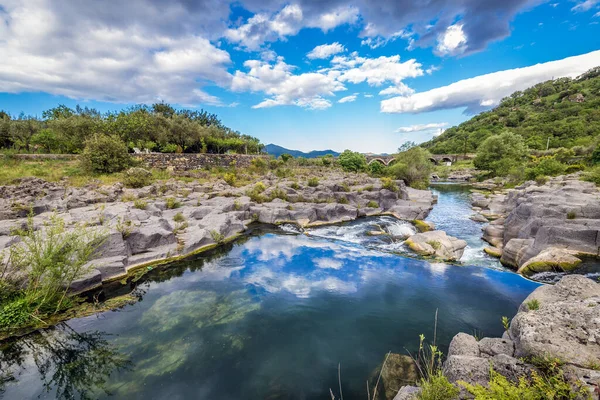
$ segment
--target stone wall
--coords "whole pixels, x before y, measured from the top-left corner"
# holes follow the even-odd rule
[[[251,161],[256,158],[262,158],[267,162],[271,157],[264,155],[221,154],[185,154],[163,153],[149,153],[147,154],[135,154],[134,157],[142,161],[148,168],[170,169],[178,171],[185,171],[205,168],[206,167],[227,167],[235,165],[239,167],[247,167],[251,165]]]

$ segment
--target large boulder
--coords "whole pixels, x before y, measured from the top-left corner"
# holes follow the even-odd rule
[[[583,276],[577,275],[566,275],[556,285],[539,287],[525,299],[518,313],[513,319],[510,326],[510,335],[515,345],[515,357],[542,356],[559,357],[563,362],[581,367],[589,367],[600,360],[600,285]],[[529,304],[534,301],[538,304],[537,309],[529,310]]]
[[[405,243],[410,249],[423,256],[432,256],[438,259],[449,261],[456,261],[460,260],[467,245],[466,241],[449,236],[443,231],[430,231],[428,232],[418,233],[408,238]]]
[[[582,260],[574,255],[571,251],[565,249],[552,247],[543,250],[537,255],[531,258],[520,267],[517,272],[524,275],[530,275],[537,272],[552,271],[570,272],[578,267]]]

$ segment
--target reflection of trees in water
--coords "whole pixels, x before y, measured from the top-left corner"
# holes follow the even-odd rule
[[[63,323],[54,328],[19,338],[4,345],[0,349],[0,393],[4,389],[3,384],[12,380],[18,380],[18,376],[15,371],[19,369],[37,367],[44,389],[48,392],[55,391],[56,398],[65,399],[90,399],[98,397],[94,393],[103,392],[110,395],[105,387],[108,377],[114,372],[124,369],[129,369],[131,364],[127,357],[119,353],[116,347],[108,342],[106,338],[107,334],[98,331],[85,333],[79,333]]]

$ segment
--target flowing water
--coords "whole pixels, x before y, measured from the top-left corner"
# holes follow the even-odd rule
[[[9,399],[48,398],[209,399],[328,399],[330,388],[338,393],[338,363],[340,367],[344,399],[366,399],[366,383],[389,350],[400,353],[416,350],[421,332],[432,340],[435,314],[438,309],[437,339],[444,351],[454,334],[460,331],[490,336],[502,335],[501,316],[513,316],[522,300],[539,285],[501,268],[496,261],[481,254],[481,225],[468,219],[471,212],[466,189],[456,186],[437,186],[439,201],[428,219],[452,235],[468,240],[464,265],[453,265],[407,257],[401,239],[414,232],[412,225],[386,217],[366,219],[343,225],[317,228],[302,232],[291,226],[258,232],[212,253],[152,271],[134,288],[139,301],[122,309],[84,318],[73,319],[54,328],[1,344],[0,396]],[[384,231],[386,235],[366,235],[372,231]]]

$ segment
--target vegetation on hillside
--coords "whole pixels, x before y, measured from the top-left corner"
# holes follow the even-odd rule
[[[151,106],[139,105],[117,112],[101,113],[94,109],[77,107],[72,109],[63,105],[44,111],[41,118],[26,115],[12,116],[0,110],[0,148],[26,152],[77,154],[83,152],[86,141],[99,135],[107,135],[118,138],[126,144],[130,150],[136,148],[169,153],[181,152],[200,153],[224,153],[228,152],[256,154],[262,150],[263,146],[257,138],[242,134],[225,126],[216,115],[205,111],[177,110],[165,103],[158,103]]]
[[[588,148],[593,148],[597,144],[600,131],[600,67],[597,67],[574,79],[564,78],[543,82],[523,91],[519,91],[502,100],[499,106],[489,112],[484,112],[457,126],[448,129],[441,135],[421,145],[435,154],[451,154],[474,153],[487,138],[508,131],[521,135],[529,148],[533,150],[545,150],[547,146],[551,148],[574,148],[576,152],[583,152]]]

